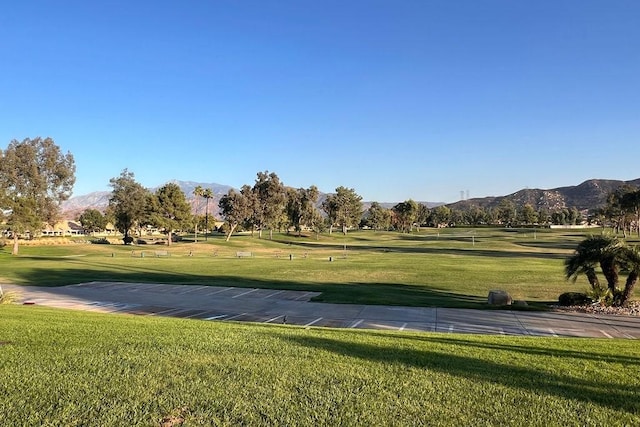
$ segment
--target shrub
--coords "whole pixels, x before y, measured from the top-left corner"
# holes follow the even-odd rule
[[[90,241],[93,244],[110,244],[110,243],[107,239],[103,237],[103,238],[94,239]]]
[[[10,304],[18,302],[19,298],[18,294],[14,292],[1,292],[0,295],[0,304]]]
[[[587,296],[591,299],[592,302],[597,303],[604,306],[611,306],[614,301],[614,296],[611,291],[608,287],[598,287],[591,289],[587,292]]]
[[[587,305],[592,302],[592,299],[584,293],[574,292],[567,292],[559,295],[559,304],[562,306],[566,306]]]
[[[130,236],[128,236],[124,238],[123,237],[123,241],[125,245],[131,244],[134,240],[134,238]]]

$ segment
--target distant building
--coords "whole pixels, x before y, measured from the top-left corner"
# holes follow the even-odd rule
[[[41,232],[43,236],[57,236],[61,237],[68,236],[80,236],[85,234],[82,225],[74,221],[63,220],[58,222],[52,226],[49,224],[45,225]]]

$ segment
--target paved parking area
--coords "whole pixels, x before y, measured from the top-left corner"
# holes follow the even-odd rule
[[[288,324],[304,326],[455,333],[612,338],[640,339],[640,317],[580,314],[579,313],[457,309],[428,307],[371,306],[366,305],[314,303],[309,300],[319,293],[299,291],[229,287],[108,282],[91,282],[53,288],[9,285],[2,285],[4,290],[18,292],[23,303],[108,313],[117,313],[199,319],[205,321],[235,321]]]

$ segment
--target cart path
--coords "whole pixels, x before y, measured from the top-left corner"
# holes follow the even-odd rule
[[[74,285],[53,287],[2,285],[2,290],[18,293],[20,303],[107,313],[164,316],[215,321],[237,321],[306,326],[407,331],[562,337],[622,338],[640,339],[640,317],[558,312],[537,312],[498,310],[484,310],[423,307],[376,306],[370,305],[317,303],[309,301],[320,293],[303,291],[192,285],[179,285],[112,282],[91,282]]]

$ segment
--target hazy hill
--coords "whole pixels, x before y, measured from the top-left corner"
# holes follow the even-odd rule
[[[591,209],[604,206],[608,195],[622,185],[627,184],[640,187],[640,179],[630,181],[591,179],[577,185],[545,190],[541,189],[524,189],[505,196],[478,198],[469,199],[446,205],[458,209],[465,209],[471,206],[477,206],[485,208],[493,208],[498,206],[503,199],[508,199],[518,206],[529,204],[537,210],[545,208],[552,212],[559,209],[575,207],[579,210]]]
[[[227,193],[231,186],[214,183],[200,183],[189,181],[183,181],[173,180],[168,182],[177,184],[185,194],[194,212],[198,209],[199,213],[204,214],[205,207],[205,203],[203,199],[198,200],[199,206],[196,206],[196,200],[193,194],[195,188],[199,185],[204,188],[211,188],[214,197],[209,200],[209,213],[216,216],[218,212],[218,202],[222,196]],[[70,218],[75,218],[85,210],[91,208],[104,212],[108,205],[111,191],[99,191],[83,195],[75,196],[64,202],[61,207],[65,217]],[[148,190],[155,192],[160,187],[155,187]]]
[[[550,211],[565,208],[575,207],[580,210],[589,209],[602,206],[606,203],[607,195],[623,184],[628,184],[640,187],[640,178],[630,181],[594,179],[586,181],[578,185],[545,190],[541,189],[524,189],[509,195],[469,199],[449,204],[447,206],[458,209],[465,209],[471,206],[477,206],[485,208],[497,207],[504,198],[509,199],[519,206],[530,204],[536,209],[546,208]],[[231,186],[214,183],[203,183],[173,180],[169,182],[179,185],[190,203],[194,212],[197,210],[203,214],[205,209],[204,201],[200,200],[198,207],[192,191],[199,185],[204,188],[211,188],[214,196],[209,202],[209,213],[214,216],[219,216],[218,202],[223,195],[227,193]],[[75,218],[87,208],[97,209],[103,211],[107,208],[111,191],[101,191],[73,197],[61,205],[65,218]],[[429,202],[419,202],[431,208],[445,203]],[[379,203],[386,208],[392,208],[397,202],[391,203]],[[326,193],[320,193],[318,205],[326,198]],[[364,210],[370,206],[372,202],[363,202]],[[155,191],[158,187],[149,189]]]

